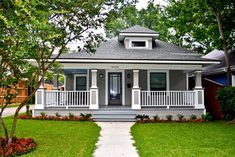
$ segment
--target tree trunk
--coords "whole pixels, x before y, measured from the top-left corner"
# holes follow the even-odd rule
[[[1,116],[0,118],[0,122],[3,128],[5,135],[5,137],[8,141],[9,136],[8,135],[8,131],[6,126]]]
[[[219,31],[221,38],[221,42],[223,47],[225,60],[226,67],[227,77],[227,85],[230,86],[232,85],[231,74],[231,65],[230,61],[229,56],[227,45],[226,38],[225,40],[224,32],[222,26],[221,18],[221,14],[219,9],[218,9],[214,12],[214,16],[215,15],[218,26]]]
[[[14,138],[15,133],[16,125],[18,117],[19,112],[24,105],[25,107],[25,105],[28,101],[28,100],[32,98],[33,94],[34,96],[36,92],[39,88],[43,81],[43,78],[41,78],[33,92],[23,101],[21,103],[16,110],[14,116],[13,121],[12,128],[10,136],[9,143],[11,143],[13,136]]]

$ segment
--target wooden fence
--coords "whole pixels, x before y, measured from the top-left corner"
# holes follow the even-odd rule
[[[27,98],[28,93],[28,89],[26,88],[24,83],[23,82],[19,82],[18,85],[18,92],[17,96],[13,99],[12,100],[11,102],[14,103],[20,103]],[[5,91],[4,90],[3,88],[0,88],[0,104],[3,104],[4,98],[3,94],[1,94]],[[11,92],[15,92],[13,89]]]
[[[203,87],[206,89],[204,90],[205,96],[205,105],[207,112],[211,113],[213,117],[215,120],[219,120],[223,119],[223,115],[219,103],[216,98],[216,93],[219,88],[224,88],[224,86],[213,81],[209,79],[205,78],[203,80]]]

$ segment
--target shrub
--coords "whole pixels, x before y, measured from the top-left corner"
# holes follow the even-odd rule
[[[40,114],[43,118],[44,116],[45,118],[46,114],[45,112],[41,112]]]
[[[73,113],[69,113],[69,119],[73,119],[75,117]]]
[[[182,121],[184,117],[185,116],[181,114],[177,114],[177,116],[180,122],[181,121]]]
[[[166,119],[169,121],[172,121],[173,116],[171,115],[166,115]]]
[[[159,117],[157,113],[154,117],[153,115],[153,119],[156,121],[160,120],[159,119]]]
[[[144,120],[146,120],[150,119],[148,115],[142,114],[144,115],[136,115],[135,119],[143,121]]]
[[[231,120],[235,118],[235,87],[226,87],[222,89],[220,89],[217,91],[217,95],[216,96],[218,101],[219,101],[222,111],[224,115],[224,119],[227,120]]]
[[[87,113],[83,114],[82,112],[80,115],[80,118],[81,116],[84,120],[88,120],[91,119],[92,115],[93,114]]]
[[[197,118],[197,116],[193,114],[190,115],[190,120],[196,120]]]
[[[0,156],[10,157],[24,155],[22,154],[26,154],[36,149],[37,145],[35,141],[31,138],[27,139],[19,139],[14,137],[12,140],[12,141],[9,145],[8,140],[9,139],[1,138],[0,136]]]
[[[55,115],[57,118],[61,117],[61,113],[60,115],[59,112],[56,112]]]
[[[211,116],[209,112],[205,113],[207,114],[204,114],[201,116],[203,120],[208,121],[213,121],[213,119],[212,114]]]

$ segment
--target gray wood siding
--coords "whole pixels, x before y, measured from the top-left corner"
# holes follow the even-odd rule
[[[169,73],[170,87],[169,85],[170,90],[186,90],[186,73],[183,72],[185,71],[179,70],[170,70]]]
[[[66,89],[65,90],[69,91],[73,90],[74,86],[74,75],[72,74],[68,74],[70,75],[65,75],[66,79]]]
[[[106,78],[105,74],[105,70],[98,70],[97,77],[97,84],[98,88],[99,92],[98,90],[99,94],[99,105],[105,105],[105,78]],[[101,74],[103,74],[103,77],[101,78],[98,76]]]
[[[148,85],[147,74],[147,70],[139,70],[139,83],[140,89],[146,91],[148,86],[147,83]]]
[[[133,71],[131,70],[125,70],[125,73],[123,77],[125,77],[125,105],[131,105],[131,99],[132,95],[131,97],[132,92],[133,80]],[[130,74],[130,78],[127,78],[127,75]],[[129,83],[131,87],[129,88],[128,89],[128,85]]]

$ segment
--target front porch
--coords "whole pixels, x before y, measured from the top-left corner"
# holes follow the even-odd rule
[[[201,85],[201,71],[191,67],[181,66],[180,70],[178,64],[176,70],[174,66],[169,67],[169,65],[161,69],[147,69],[144,65],[139,69],[122,69],[118,66],[110,66],[107,70],[106,68],[97,66],[99,69],[87,67],[80,70],[76,68],[66,67],[65,65],[65,82],[64,91],[56,90],[47,91],[42,87],[36,92],[36,103],[34,113],[34,115],[38,115],[41,112],[55,113],[60,111],[67,115],[69,112],[80,113],[90,113],[94,114],[112,109],[112,111],[121,111],[125,110],[135,114],[146,114],[153,115],[157,114],[161,115],[172,114],[176,117],[177,114],[180,113],[185,115],[196,114],[200,116],[205,113],[203,89]],[[192,90],[188,90],[188,78],[189,74],[193,74],[195,77],[195,88]]]

